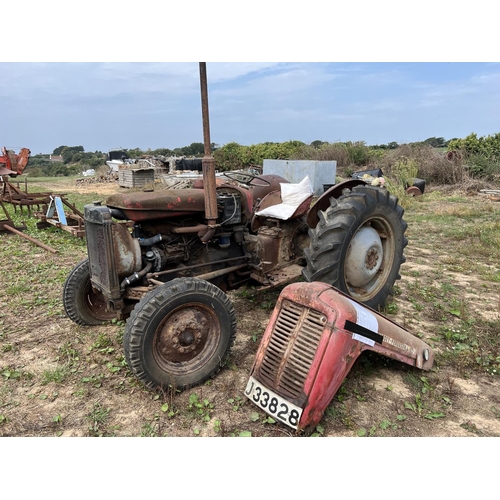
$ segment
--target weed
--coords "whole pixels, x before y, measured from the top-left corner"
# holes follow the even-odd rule
[[[220,420],[216,419],[214,422],[213,428],[216,433],[220,433],[222,429],[222,425]]]
[[[237,412],[240,408],[245,402],[240,396],[236,396],[236,397],[228,399],[228,404],[229,402],[232,406],[232,409]]]
[[[102,436],[103,434],[101,428],[103,424],[105,424],[109,417],[110,409],[104,407],[99,403],[94,403],[93,408],[87,417],[87,420],[91,423],[88,431],[91,436]]]
[[[476,424],[475,424],[469,420],[460,424],[460,427],[468,431],[477,435],[481,435],[484,433],[479,429],[477,428]]]
[[[446,415],[444,413],[440,412],[434,412],[427,414],[423,417],[430,420],[434,420],[440,418],[444,418]]]
[[[334,402],[328,406],[325,411],[325,416],[330,418],[334,420],[340,421],[343,425],[350,429],[354,429],[354,424],[350,413],[346,404]]]
[[[191,413],[194,417],[202,420],[203,421],[209,421],[211,412],[213,409],[213,404],[207,399],[200,400],[196,393],[192,393],[189,398],[188,408]]]
[[[416,413],[420,416],[424,409],[424,404],[420,393],[415,394],[415,403],[413,403],[405,401],[404,403],[404,407],[411,410]]]
[[[382,313],[387,315],[389,314],[393,314],[393,315],[397,314],[399,309],[397,304],[395,303],[387,303],[383,308]]]
[[[43,386],[51,382],[57,383],[61,383],[65,380],[69,373],[68,365],[64,365],[62,366],[57,366],[53,368],[45,370],[42,375],[42,380],[41,382]]]
[[[398,428],[397,424],[393,423],[389,420],[387,419],[385,419],[381,421],[379,425],[380,429],[385,430],[390,429],[395,430],[399,429]]]
[[[140,437],[158,437],[159,426],[158,421],[160,416],[156,415],[152,419],[143,424],[141,428]]]
[[[252,422],[256,422],[259,421],[260,417],[259,413],[255,412],[251,412],[249,417]]]
[[[315,428],[313,432],[310,436],[311,437],[319,437],[324,435],[324,431],[325,431],[324,427],[322,425],[318,424]]]
[[[7,366],[7,367],[0,369],[0,375],[4,377],[7,380],[13,380],[30,379],[34,376],[31,373],[27,372],[23,372],[19,370],[12,367]]]
[[[99,389],[102,385],[102,380],[104,376],[103,374],[99,374],[97,375],[93,375],[85,377],[82,377],[81,381],[84,383],[88,383],[94,387]]]
[[[377,427],[373,426],[367,431],[364,427],[358,429],[357,431],[357,435],[360,437],[372,437],[376,436]]]
[[[60,356],[55,359],[57,360],[61,360],[65,361],[70,364],[80,359],[80,355],[78,351],[74,348],[71,342],[65,342],[59,349]]]
[[[100,332],[96,341],[91,345],[91,350],[96,350],[100,353],[107,354],[114,352],[113,343],[112,339],[106,333]]]
[[[264,329],[260,328],[255,330],[252,332],[251,338],[253,342],[257,342],[262,336],[264,332]]]

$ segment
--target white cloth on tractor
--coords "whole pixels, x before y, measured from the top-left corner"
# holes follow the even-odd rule
[[[311,182],[307,175],[303,180],[296,184],[288,183],[280,183],[281,195],[282,203],[270,206],[256,213],[257,216],[265,216],[285,220],[289,219],[295,212],[300,205],[302,203],[313,194],[313,190]]]

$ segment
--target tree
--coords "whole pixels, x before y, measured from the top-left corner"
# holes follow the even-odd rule
[[[442,137],[437,138],[435,137],[431,137],[422,142],[436,148],[446,147],[446,142],[444,138]]]

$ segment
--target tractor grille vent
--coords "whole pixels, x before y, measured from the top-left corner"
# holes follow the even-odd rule
[[[315,356],[326,322],[325,316],[321,313],[298,304],[285,300],[283,302],[261,365],[259,370],[259,374],[262,381],[285,397],[298,398],[302,393],[304,384]]]

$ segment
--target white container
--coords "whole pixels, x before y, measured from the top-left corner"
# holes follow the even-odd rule
[[[331,161],[292,160],[273,160],[265,159],[263,163],[263,174],[268,174],[279,175],[292,183],[300,183],[307,175],[311,181],[314,197],[323,194],[323,184],[335,184],[337,161]]]

